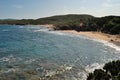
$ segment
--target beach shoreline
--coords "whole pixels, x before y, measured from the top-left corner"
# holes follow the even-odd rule
[[[74,30],[60,30],[60,32],[70,33],[74,34],[81,35],[91,38],[96,39],[107,41],[111,43],[113,43],[118,46],[120,46],[120,35],[112,35],[100,32],[86,31],[82,31],[78,32]]]
[[[82,31],[78,32],[74,30],[56,30],[62,32],[75,34],[78,35],[82,35],[90,38],[102,40],[112,43],[118,46],[120,46],[120,35],[112,35],[105,33],[93,31]],[[52,24],[46,24],[42,25],[38,25],[38,26],[42,26],[48,28],[50,30],[55,30],[52,28],[56,27]]]

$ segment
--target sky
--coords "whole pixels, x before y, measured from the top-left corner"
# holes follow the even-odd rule
[[[19,19],[36,19],[38,18],[51,16],[56,15],[74,14],[88,14],[98,17],[111,15],[115,15],[120,16],[120,0],[0,0],[0,19],[6,19],[10,18]]]

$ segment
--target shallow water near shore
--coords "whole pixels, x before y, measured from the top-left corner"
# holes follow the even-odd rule
[[[30,25],[26,26],[6,25],[0,25],[0,80],[6,79],[9,80],[40,80],[38,79],[47,80],[80,80],[85,80],[88,73],[93,71],[94,69],[99,68],[100,68],[107,62],[120,59],[120,55],[119,46],[116,46],[103,41],[91,39],[83,36],[81,35],[75,35],[73,34],[56,31],[50,31],[46,28],[42,26],[34,26]]]

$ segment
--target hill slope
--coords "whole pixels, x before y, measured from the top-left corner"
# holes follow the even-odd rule
[[[9,24],[24,25],[32,24],[34,25],[47,24],[51,24],[57,27],[54,27],[55,30],[70,30],[85,31],[99,31],[111,34],[119,34],[120,32],[120,16],[109,16],[98,18],[90,15],[84,14],[82,15],[70,14],[68,15],[61,15],[49,17],[36,19],[34,20],[35,19],[30,19],[14,20],[0,20],[0,24]]]
[[[49,17],[37,19],[36,21],[37,21],[42,24],[47,24],[45,23],[54,24],[65,23],[71,21],[75,21],[73,22],[78,21],[76,22],[80,21],[84,21],[85,22],[89,20],[95,18],[93,16],[89,15],[83,15],[85,14],[81,15],[70,14],[68,15],[62,15]]]

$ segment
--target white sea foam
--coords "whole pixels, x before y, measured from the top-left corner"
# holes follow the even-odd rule
[[[86,39],[86,38],[88,38],[83,36],[70,33],[58,31],[47,31],[47,33],[51,33],[52,34],[64,36],[73,37],[78,37]]]
[[[104,64],[94,63],[90,65],[87,65],[85,68],[85,70],[78,72],[78,76],[80,77],[80,80],[86,80],[87,77],[89,73],[93,72],[95,69],[103,69],[101,68],[105,65]]]
[[[83,71],[79,72],[78,73],[79,78],[80,76],[80,80],[86,80],[87,76],[87,73]]]
[[[64,35],[69,36],[73,36],[71,35],[70,34],[59,31],[49,31],[49,29],[40,29],[38,30],[33,30],[33,32],[44,32],[56,35],[59,35],[66,36]]]
[[[1,58],[0,61],[1,62],[13,62],[17,59],[12,55],[9,55],[11,56]]]
[[[37,30],[32,31],[34,32],[47,32],[49,30],[47,29],[41,29]]]
[[[29,64],[35,61],[35,59],[31,59],[24,62],[27,64]]]
[[[107,46],[112,48],[119,52],[120,52],[120,46],[118,46],[110,42],[102,40],[96,39],[94,39],[88,38],[94,41],[96,41],[104,44],[104,46]]]
[[[8,62],[10,60],[8,59],[10,58],[4,57],[0,59],[0,62]]]
[[[90,65],[87,65],[85,68],[85,69],[88,73],[92,72],[96,69],[103,69],[101,68],[105,65],[104,64],[94,63]]]
[[[51,33],[57,35],[65,35],[67,34],[57,31],[50,31],[47,33]]]

